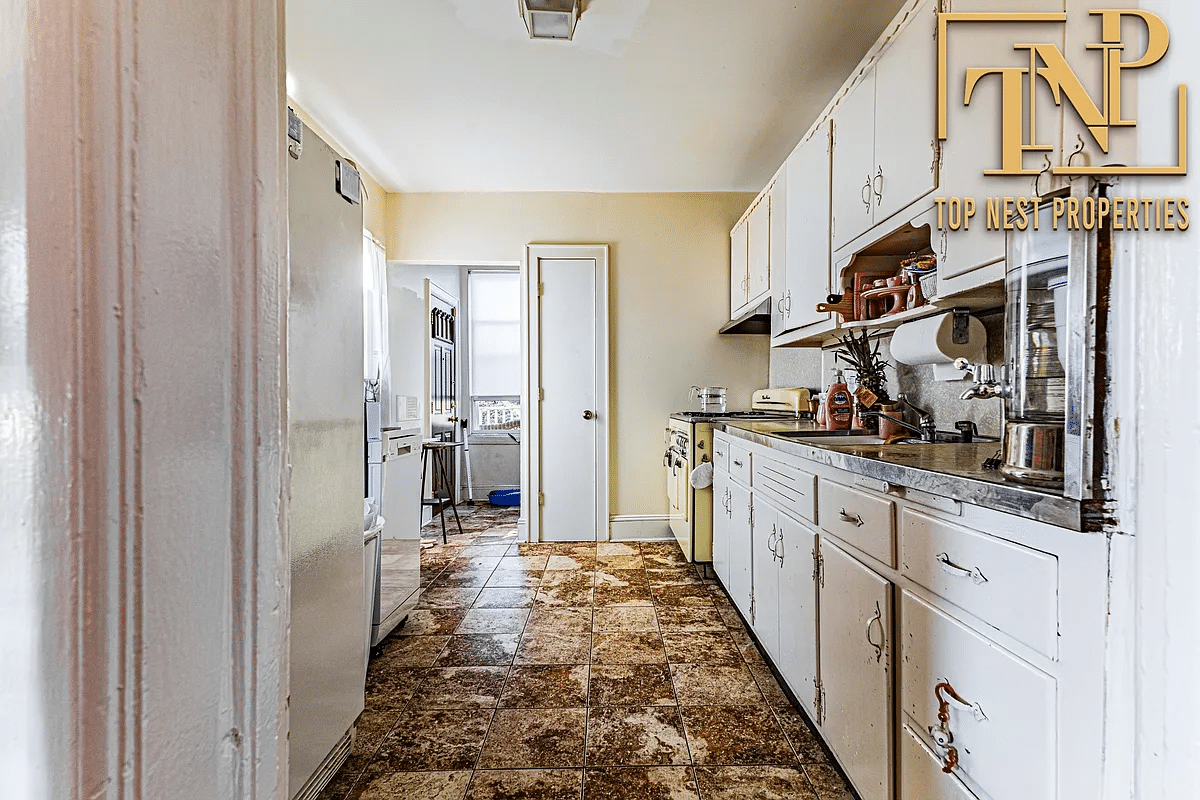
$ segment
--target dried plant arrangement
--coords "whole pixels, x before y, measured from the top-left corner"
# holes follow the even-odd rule
[[[878,399],[878,403],[888,403],[890,399],[887,390],[887,383],[885,369],[893,365],[879,356],[880,342],[877,338],[873,345],[870,340],[870,333],[862,328],[861,337],[856,336],[854,331],[850,331],[846,336],[838,337],[838,343],[843,346],[835,351],[835,358],[843,362],[857,374],[859,385],[871,391]]]

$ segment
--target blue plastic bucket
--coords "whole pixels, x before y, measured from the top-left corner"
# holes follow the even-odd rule
[[[520,489],[512,490],[495,490],[490,492],[488,496],[490,503],[501,506],[515,506],[520,505]]]

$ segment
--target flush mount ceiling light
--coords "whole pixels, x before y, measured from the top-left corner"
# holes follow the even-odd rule
[[[581,0],[518,0],[520,11],[532,39],[571,40],[581,11]]]

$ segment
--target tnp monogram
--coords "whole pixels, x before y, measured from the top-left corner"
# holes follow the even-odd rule
[[[1039,172],[1023,168],[1025,152],[1053,150],[1053,146],[1037,143],[1035,108],[1038,87],[1048,87],[1057,106],[1068,102],[1082,120],[1099,148],[1107,154],[1111,129],[1136,126],[1136,120],[1124,118],[1121,93],[1122,71],[1146,68],[1161,61],[1168,51],[1170,36],[1166,22],[1156,14],[1134,9],[1090,11],[1099,18],[1101,39],[1086,48],[1098,52],[1103,60],[1103,85],[1101,101],[1095,102],[1056,44],[1014,43],[1014,50],[1028,53],[1028,66],[973,67],[966,70],[964,105],[969,105],[980,80],[999,75],[1002,113],[1000,169],[985,171],[985,175],[1033,175]],[[938,66],[938,137],[947,140],[947,31],[951,22],[1066,22],[1066,13],[947,13],[939,15]],[[1057,175],[1186,175],[1187,86],[1179,86],[1178,159],[1176,166],[1057,166],[1051,171]],[[1123,60],[1122,21],[1127,17],[1139,18],[1147,27],[1146,51],[1133,60]],[[1029,107],[1023,105],[1027,86]],[[1028,127],[1029,141],[1024,138]]]

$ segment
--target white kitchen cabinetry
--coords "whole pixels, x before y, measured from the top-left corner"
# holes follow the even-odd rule
[[[778,542],[780,535],[780,515],[777,510],[757,497],[752,496],[753,516],[753,585],[754,607],[752,626],[759,641],[772,660],[779,664],[779,631],[781,611],[779,584]]]
[[[748,290],[747,303],[755,301],[769,291],[770,258],[771,252],[771,219],[770,196],[768,189],[755,205],[747,218],[748,242]]]
[[[737,318],[769,297],[772,286],[772,271],[776,263],[782,265],[785,255],[784,204],[785,181],[782,172],[754,201],[747,212],[731,232],[731,317]]]
[[[785,681],[811,718],[817,720],[816,690],[818,673],[817,592],[815,561],[818,554],[817,536],[803,524],[780,512],[778,516],[779,533],[777,546],[778,556],[779,638],[777,666]]]
[[[730,305],[732,318],[738,316],[747,303],[749,287],[748,268],[748,225],[746,220],[742,220],[731,231]]]
[[[830,234],[830,126],[826,124],[798,146],[786,162],[784,199],[782,203],[784,224],[777,227],[786,229],[783,259],[773,259],[772,279],[774,308],[772,318],[772,334],[776,336],[806,326],[831,323],[832,314],[816,312],[817,304],[824,303],[831,290]],[[776,208],[773,194],[772,209]]]
[[[892,629],[891,584],[826,538],[821,544],[822,578],[819,625],[822,698],[821,731],[863,800],[888,800],[891,796],[891,731],[892,709],[890,639]]]
[[[1109,547],[1105,536],[1070,531],[971,504],[937,498],[878,481],[721,432],[714,441],[716,514],[714,568],[793,695],[799,700],[864,800],[959,800],[1096,797],[1103,796]],[[940,699],[946,699],[949,736],[937,731]],[[957,748],[957,763],[945,774],[951,746]]]
[[[873,226],[874,218],[874,199],[871,181],[875,173],[875,70],[870,68],[862,79],[843,99],[834,113],[833,128],[832,177],[832,248],[837,251]]]
[[[749,489],[731,479],[729,483],[729,523],[727,531],[728,574],[721,577],[733,601],[746,620],[751,620],[753,616],[752,603],[753,599],[752,586],[751,498]]]
[[[936,134],[936,3],[930,0],[916,10],[834,112],[832,221],[833,247],[835,253],[861,235],[934,190],[938,185],[938,154]]]
[[[955,774],[981,788],[986,795],[995,798],[1049,798],[1055,796],[1057,688],[1054,678],[1014,655],[906,590],[902,599],[901,676],[901,704],[905,715],[916,729],[930,731],[944,741],[930,743],[945,765],[951,763],[950,747],[954,749]],[[943,727],[937,712],[944,705],[949,717]]]

